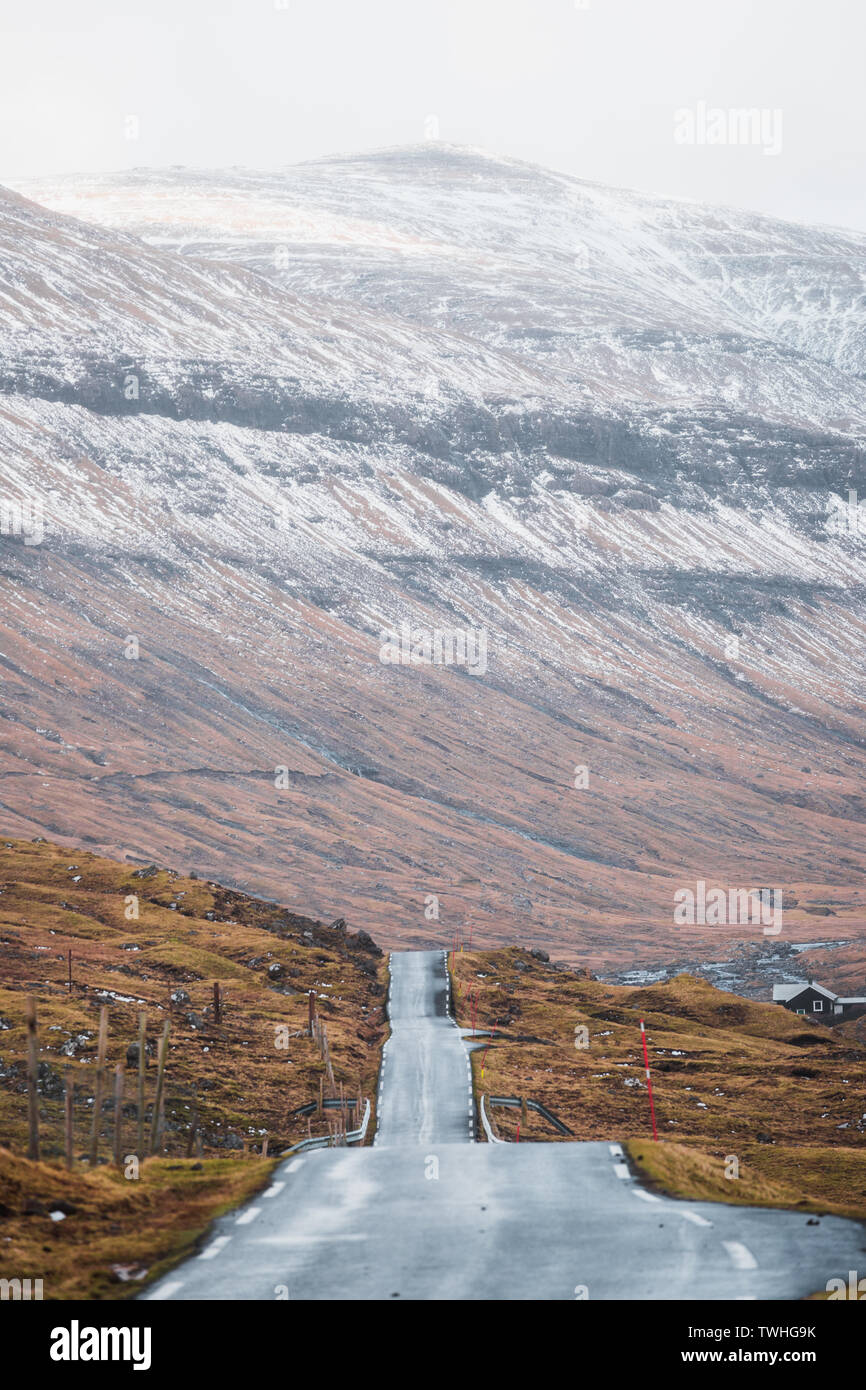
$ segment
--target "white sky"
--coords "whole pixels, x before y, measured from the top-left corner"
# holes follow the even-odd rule
[[[585,11],[573,0],[139,0],[0,0],[0,182],[36,175],[162,165],[274,167],[325,154],[420,141],[429,115],[438,116],[440,137],[553,166],[592,180],[705,201],[725,202],[804,220],[866,228],[866,6],[858,0],[592,0]],[[768,158],[759,146],[683,146],[673,140],[674,111],[701,101],[715,107],[781,108],[783,123],[782,153]],[[138,140],[124,138],[124,119],[133,114],[141,122]]]

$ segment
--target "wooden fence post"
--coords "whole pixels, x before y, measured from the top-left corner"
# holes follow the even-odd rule
[[[124,1067],[122,1063],[117,1063],[115,1071],[114,1104],[114,1162],[117,1167],[122,1166],[122,1118],[124,1087]]]
[[[89,1159],[91,1167],[95,1166],[97,1161],[102,1099],[104,1067],[107,1044],[107,1021],[108,1011],[106,1005],[101,1005],[100,1012],[97,1059],[97,1064]]]
[[[73,986],[72,967],[72,950],[68,949],[68,992],[71,994]]]
[[[65,1162],[67,1170],[72,1170],[74,1162],[73,1117],[74,1091],[74,1083],[72,1079],[72,1068],[68,1065],[65,1069]]]
[[[193,1094],[193,1103],[190,1126],[190,1131],[188,1137],[186,1156],[188,1158],[192,1157],[194,1148],[197,1131],[198,1118],[197,1105],[197,1092],[194,1087]]]
[[[213,999],[214,1021],[217,1025],[221,1021],[220,988],[219,983],[215,982],[213,988]]]
[[[28,1158],[38,1161],[40,1156],[39,1137],[38,1084],[38,1038],[36,1004],[35,998],[28,997],[26,1007],[26,1018],[28,1049],[27,1060],[28,1110]]]
[[[137,1115],[137,1155],[140,1163],[144,1156],[145,1094],[147,1016],[145,1012],[139,1012],[138,1068]]]
[[[170,1029],[170,1020],[166,1019],[165,1021],[159,1049],[155,1100],[151,1126],[151,1133],[150,1152],[152,1156],[156,1153],[160,1134],[161,1110],[163,1099],[164,1077],[169,1033]]]

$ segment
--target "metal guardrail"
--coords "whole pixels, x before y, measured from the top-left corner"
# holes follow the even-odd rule
[[[301,1152],[318,1148],[335,1147],[337,1136],[327,1135],[307,1139],[300,1142],[287,1151],[284,1156],[288,1157]],[[360,1126],[355,1130],[347,1132],[344,1137],[347,1144],[364,1142],[371,1112],[370,1100],[366,1099],[364,1115]]]
[[[482,1094],[480,1098],[480,1111],[482,1122],[489,1143],[502,1143],[506,1142],[496,1136],[493,1132],[486,1113],[485,1104],[485,1096]]]
[[[359,1100],[353,1097],[342,1100],[338,1098],[325,1098],[322,1103],[324,1109],[353,1109],[359,1104]],[[310,1115],[316,1112],[319,1108],[319,1102],[314,1100],[296,1108],[291,1113],[291,1117]]]
[[[526,1107],[542,1115],[559,1133],[573,1137],[573,1132],[546,1107],[541,1103],[532,1099],[526,1099],[525,1103]],[[519,1097],[510,1097],[490,1096],[490,1105],[498,1105],[510,1108],[520,1108],[525,1102]]]
[[[348,1132],[345,1137],[347,1143],[362,1142],[365,1138],[369,1121],[371,1109],[369,1097],[365,1103],[365,1109],[363,1118],[361,1124],[358,1129]]]

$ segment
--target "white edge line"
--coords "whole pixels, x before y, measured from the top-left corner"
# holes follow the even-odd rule
[[[740,1242],[734,1241],[723,1241],[722,1243],[732,1262],[736,1268],[743,1270],[757,1269],[758,1265],[754,1256],[748,1248]]]
[[[713,1223],[698,1213],[688,1210],[686,1210],[681,1213],[683,1217],[699,1227],[711,1228]]]
[[[225,1235],[216,1238],[201,1252],[198,1258],[204,1260],[210,1260],[220,1253],[220,1252],[231,1239],[231,1235]]]
[[[257,1216],[262,1209],[258,1207],[252,1207],[242,1213],[236,1219],[235,1225],[243,1225],[251,1223]]]

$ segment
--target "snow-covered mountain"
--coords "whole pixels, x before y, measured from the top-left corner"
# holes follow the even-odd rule
[[[689,949],[671,923],[673,890],[698,879],[779,885],[803,903],[837,901],[834,936],[863,927],[863,706],[866,519],[839,509],[850,488],[866,494],[866,237],[629,194],[473,151],[425,146],[262,173],[173,169],[35,183],[0,195],[0,447],[5,499],[39,499],[46,512],[42,545],[4,535],[2,798],[8,832],[41,831],[230,878],[320,915],[345,911],[386,939],[447,940],[465,922],[490,940],[526,939],[591,962]],[[380,634],[406,620],[415,628],[484,630],[486,669],[382,663]],[[795,910],[792,929],[816,932]]]

